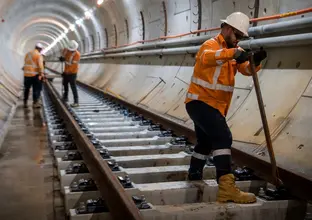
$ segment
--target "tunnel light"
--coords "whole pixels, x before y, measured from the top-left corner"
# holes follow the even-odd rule
[[[97,5],[101,5],[104,1],[105,0],[98,0],[97,3]]]
[[[90,10],[85,12],[85,16],[88,20],[92,15],[92,11]]]
[[[75,23],[78,25],[81,25],[83,21],[82,19],[79,19],[78,21],[77,19]]]
[[[65,30],[64,30],[65,35],[66,34],[70,31],[66,28]]]
[[[75,25],[73,24],[71,24],[69,28],[70,28],[71,31],[74,31],[75,29]]]
[[[63,39],[62,35],[60,36],[56,39],[56,42],[58,42],[62,40]]]

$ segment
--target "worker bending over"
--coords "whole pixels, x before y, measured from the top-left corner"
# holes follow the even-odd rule
[[[79,67],[80,56],[80,52],[77,50],[79,45],[76,41],[73,40],[69,42],[68,48],[65,48],[63,52],[63,56],[60,57],[60,61],[65,63],[65,69],[62,75],[63,77],[63,82],[64,90],[63,99],[66,103],[68,100],[68,93],[69,87],[68,89],[68,84],[70,84],[74,99],[74,103],[70,105],[73,107],[77,107],[79,106],[78,97],[78,93],[76,84],[76,80]]]
[[[213,159],[216,168],[217,180],[219,185],[217,201],[222,202],[233,201],[237,203],[251,203],[256,201],[255,195],[251,193],[246,193],[239,190],[235,184],[235,178],[231,171],[231,155],[232,135],[225,118],[229,109],[234,89],[236,70],[244,75],[251,76],[251,71],[247,52],[237,46],[238,41],[248,36],[249,20],[248,16],[240,12],[235,12],[228,16],[221,25],[221,33],[203,43],[196,56],[196,62],[185,102],[187,112],[194,123],[197,141],[191,160],[188,176],[189,180],[201,180],[203,177],[203,169],[205,165],[207,157],[212,151]],[[254,57],[257,73],[260,69],[260,62],[266,58],[266,52],[263,50],[254,54]]]
[[[23,69],[24,73],[24,108],[28,108],[27,104],[30,90],[32,87],[33,95],[33,107],[36,108],[40,108],[39,97],[40,99],[40,80],[42,80],[44,76],[43,58],[40,52],[42,51],[43,47],[42,43],[37,43],[34,50],[27,53],[25,56]]]

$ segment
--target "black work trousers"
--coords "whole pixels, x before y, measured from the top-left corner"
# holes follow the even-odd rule
[[[40,96],[41,88],[41,82],[38,77],[38,75],[30,77],[24,77],[24,103],[27,103],[29,95],[30,90],[32,87],[32,91],[33,101],[35,104],[38,100]]]
[[[72,74],[67,73],[63,74],[63,81],[64,91],[63,98],[64,100],[68,100],[69,84],[70,84],[74,99],[74,103],[78,103],[78,94],[76,82],[77,74]]]
[[[214,163],[216,167],[217,175],[217,181],[223,175],[225,175],[231,172],[231,153],[230,149],[232,144],[232,135],[230,130],[226,122],[226,118],[216,109],[201,101],[194,100],[186,104],[186,109],[190,117],[194,121],[195,130],[197,138],[197,143],[194,150],[192,157],[189,171],[190,175],[193,173],[201,174],[206,161],[208,155],[213,151]]]

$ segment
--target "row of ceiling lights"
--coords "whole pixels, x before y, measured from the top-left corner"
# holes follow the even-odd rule
[[[53,43],[52,43],[42,51],[42,54],[46,54],[49,51],[60,41],[64,38],[67,37],[65,36],[69,33],[69,29],[71,31],[74,31],[76,27],[76,25],[81,26],[83,21],[86,19],[90,19],[93,14],[93,13],[96,9],[96,7],[84,12],[84,17],[76,20],[75,23],[76,24],[71,24],[68,29],[66,28],[62,34],[56,39],[55,39]],[[97,0],[97,5],[100,6],[104,1],[105,0]]]

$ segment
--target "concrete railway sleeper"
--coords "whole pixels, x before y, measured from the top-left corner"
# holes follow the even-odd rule
[[[72,108],[66,104],[66,108],[85,135],[101,157],[102,163],[106,163],[112,173],[123,187],[125,194],[130,197],[144,219],[152,220],[161,219],[240,219],[305,219],[307,204],[289,195],[278,195],[274,190],[274,186],[255,176],[252,170],[246,167],[241,168],[234,165],[237,184],[242,190],[252,192],[257,195],[257,202],[253,204],[217,203],[216,198],[218,185],[215,179],[215,169],[212,158],[208,160],[204,170],[204,181],[187,181],[187,172],[193,147],[185,136],[177,135],[170,129],[164,129],[161,124],[154,124],[151,120],[105,98],[100,94],[78,85],[80,107]],[[85,158],[86,153],[79,150],[78,144],[66,125],[65,119],[58,114],[57,105],[51,96],[56,95],[56,92],[51,92],[52,84],[56,91],[61,91],[61,82],[56,78],[53,83],[45,86],[43,94],[45,116],[49,133],[50,144],[57,162],[58,176],[61,183],[61,191],[64,195],[66,211],[71,220],[104,219],[114,219],[113,210],[109,210],[109,205],[115,199],[108,197],[104,198],[99,190],[100,184],[96,181],[107,176],[98,176],[88,166],[88,162]],[[120,212],[125,211],[120,207]]]

